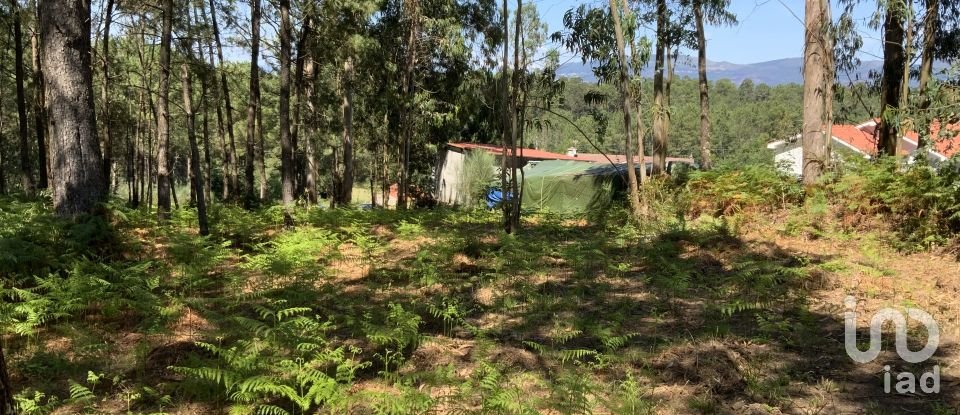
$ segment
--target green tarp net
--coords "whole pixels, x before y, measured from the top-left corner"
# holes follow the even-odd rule
[[[607,163],[597,163],[557,160],[549,160],[526,166],[524,170],[524,183],[522,201],[523,209],[544,210],[565,214],[578,213],[607,208],[614,200],[621,197],[626,188],[623,177],[626,173],[624,166],[615,167]]]

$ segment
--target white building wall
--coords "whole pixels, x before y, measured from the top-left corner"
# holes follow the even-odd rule
[[[436,188],[436,198],[439,203],[451,205],[459,204],[463,202],[463,196],[459,194],[461,173],[465,162],[465,155],[461,152],[448,149],[444,152],[439,161]]]
[[[803,156],[802,146],[794,146],[794,147],[776,153],[775,158],[775,162],[778,167],[782,169],[782,171],[792,174],[798,177],[802,176]]]

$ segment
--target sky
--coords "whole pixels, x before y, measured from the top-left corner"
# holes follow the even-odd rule
[[[708,27],[706,31],[708,50],[708,60],[743,64],[802,56],[804,30],[802,20],[804,12],[803,0],[732,0],[731,5],[732,12],[738,17],[739,25],[732,27]],[[543,21],[548,24],[549,34],[562,29],[562,17],[567,10],[585,3],[597,6],[607,6],[609,2],[602,0],[531,0],[537,7]],[[865,30],[863,34],[864,45],[861,58],[866,60],[879,59],[880,51],[880,43],[875,31]],[[853,13],[860,23],[865,23],[876,10],[872,2],[864,2]],[[840,14],[838,8],[834,13],[834,19]],[[646,36],[653,37],[652,31]]]

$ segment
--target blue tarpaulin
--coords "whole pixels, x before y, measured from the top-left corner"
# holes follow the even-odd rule
[[[501,190],[493,188],[489,190],[486,199],[488,208],[493,208],[503,202],[503,194]],[[505,200],[512,200],[510,193],[508,192]]]

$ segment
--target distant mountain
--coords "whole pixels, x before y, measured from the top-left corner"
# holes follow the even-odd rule
[[[727,78],[737,84],[746,79],[751,79],[755,84],[764,83],[770,85],[774,85],[794,83],[802,83],[802,58],[789,58],[748,64],[741,64],[719,61],[708,61],[708,77],[713,81]],[[578,77],[588,82],[595,82],[596,78],[590,66],[579,61],[572,61],[561,66],[558,71],[558,75],[565,77]],[[675,70],[677,76],[693,78],[698,77],[696,57],[681,56],[678,60]],[[882,61],[863,61],[858,71],[849,75],[854,80],[868,80],[870,71],[879,72],[882,67]],[[642,72],[645,77],[653,76],[652,62],[646,66]],[[847,82],[845,74],[840,80]]]

